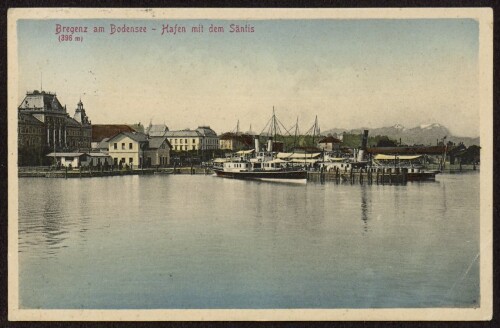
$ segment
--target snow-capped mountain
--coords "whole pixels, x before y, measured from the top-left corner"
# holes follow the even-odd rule
[[[479,145],[479,138],[460,137],[452,136],[449,130],[444,126],[438,123],[429,123],[411,128],[407,128],[400,124],[396,124],[390,127],[372,128],[362,128],[349,130],[345,129],[332,129],[327,131],[323,131],[323,134],[334,133],[338,134],[344,132],[356,134],[360,134],[365,129],[369,129],[369,136],[387,136],[390,138],[399,142],[400,138],[402,144],[413,145],[436,145],[436,143],[446,137],[445,142],[451,141],[457,143],[463,142],[467,146],[474,145]]]

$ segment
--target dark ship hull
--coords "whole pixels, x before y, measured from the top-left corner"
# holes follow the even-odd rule
[[[300,182],[306,182],[307,176],[307,172],[303,170],[284,171],[251,171],[237,172],[225,171],[218,169],[214,169],[217,176],[228,178],[239,179],[261,180],[268,181]]]

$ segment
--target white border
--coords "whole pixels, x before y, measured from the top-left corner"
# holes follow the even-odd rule
[[[8,244],[8,319],[14,321],[50,321],[54,320],[77,321],[180,321],[251,320],[260,321],[275,320],[279,321],[300,320],[328,321],[333,320],[351,321],[392,320],[396,321],[433,320],[461,321],[470,320],[491,320],[493,307],[492,290],[492,262],[493,158],[493,12],[491,8],[482,8],[358,9],[138,9],[82,9],[62,8],[52,9],[28,8],[8,9],[8,165],[9,169]],[[337,309],[237,310],[25,310],[19,309],[18,281],[18,232],[17,125],[17,102],[18,88],[17,65],[17,36],[16,25],[18,19],[72,19],[92,18],[179,19],[246,19],[250,20],[277,19],[393,19],[471,18],[479,21],[480,100],[480,138],[481,142],[480,201],[480,308],[375,309]]]

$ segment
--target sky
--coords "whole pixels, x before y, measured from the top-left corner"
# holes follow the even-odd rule
[[[277,117],[287,127],[292,127],[298,118],[300,131],[305,132],[313,125],[316,114],[322,131],[334,128],[380,127],[401,124],[409,128],[428,123],[439,123],[447,127],[454,136],[479,136],[479,101],[478,22],[471,19],[356,19],[248,20],[152,20],[81,19],[77,20],[18,20],[18,50],[19,104],[27,91],[43,89],[54,93],[72,116],[80,97],[93,124],[143,123],[165,124],[172,130],[208,125],[218,133],[234,130],[238,121],[241,130],[262,131],[275,109]],[[59,42],[56,26],[87,26],[88,33],[74,33],[72,41]],[[110,25],[147,27],[147,33],[110,33]],[[186,27],[186,33],[160,33],[166,24]],[[230,33],[230,23],[253,28],[254,32]],[[211,33],[208,28],[212,25],[224,27],[224,33]],[[202,24],[204,33],[193,33],[190,28]],[[93,27],[105,27],[105,33],[92,33]],[[82,41],[73,41],[77,37],[83,37]]]

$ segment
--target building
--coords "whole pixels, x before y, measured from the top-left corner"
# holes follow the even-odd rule
[[[112,137],[122,132],[133,132],[137,131],[130,126],[125,124],[93,124],[92,127],[92,134],[91,145],[93,150],[103,150],[107,151],[108,149],[107,140]]]
[[[146,134],[152,137],[161,137],[165,136],[166,132],[170,131],[169,130],[168,127],[164,124],[156,125],[150,124],[146,130]]]
[[[318,143],[318,148],[324,151],[338,151],[340,150],[340,146],[342,142],[341,140],[336,138],[331,135],[321,139]]]
[[[138,132],[120,132],[108,140],[108,153],[113,159],[113,165],[128,165],[134,167],[166,166],[170,164],[170,151],[172,147],[168,141],[167,137],[148,137],[146,134]]]
[[[61,105],[55,93],[36,90],[32,92],[27,92],[25,97],[18,107],[18,165],[41,165],[49,163],[44,155],[52,151],[90,151],[91,145],[91,123],[80,100],[78,104],[73,117],[68,114],[66,107]]]
[[[186,151],[209,150],[215,150],[219,148],[219,139],[216,133],[208,126],[201,126],[194,130],[166,131],[164,135],[168,137],[168,140],[172,146],[172,150],[177,151]]]
[[[254,137],[251,135],[228,132],[222,134],[219,138],[219,149],[226,150],[235,151],[242,150],[246,150],[254,148]]]
[[[72,168],[76,168],[90,166],[96,167],[96,166],[100,165],[104,166],[112,164],[112,159],[109,155],[101,153],[95,153],[91,152],[87,153],[81,152],[60,153],[56,152],[47,154],[46,156],[56,162],[55,164],[64,167]]]
[[[149,143],[147,148],[144,154],[146,160],[147,166],[155,166],[164,167],[170,164],[170,152],[171,146],[166,136],[161,137],[151,137],[148,139]]]

